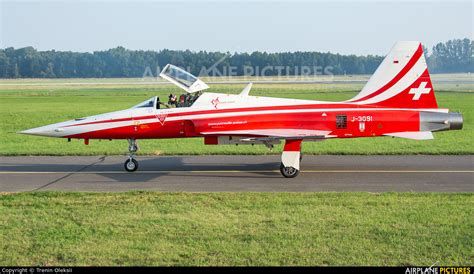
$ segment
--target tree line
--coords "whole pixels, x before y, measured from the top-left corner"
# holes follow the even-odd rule
[[[369,74],[373,73],[384,57],[372,55],[362,56],[315,52],[292,52],[270,53],[257,51],[252,53],[230,53],[201,51],[197,52],[165,49],[158,51],[129,50],[122,47],[90,53],[84,53],[65,51],[39,51],[31,47],[17,49],[11,47],[0,50],[0,78],[72,78],[131,77],[156,76],[160,68],[169,63],[185,68],[193,74],[214,76],[225,75],[254,75],[263,76],[308,74],[312,75],[329,74]],[[439,43],[433,47],[430,53],[425,49],[430,72],[437,73],[474,72],[473,55],[473,41],[467,38],[450,40],[444,43]]]

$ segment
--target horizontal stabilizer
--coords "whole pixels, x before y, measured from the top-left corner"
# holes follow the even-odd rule
[[[434,139],[432,132],[428,131],[418,131],[416,132],[399,132],[383,134],[383,135],[388,136],[403,138],[417,140],[427,140]]]

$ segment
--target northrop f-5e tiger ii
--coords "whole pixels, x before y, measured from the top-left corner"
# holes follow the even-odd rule
[[[128,139],[129,156],[124,165],[126,171],[133,172],[139,167],[135,155],[138,148],[137,143],[138,139],[185,138],[203,137],[205,145],[243,144],[262,144],[270,147],[284,141],[280,168],[281,174],[285,177],[291,178],[299,175],[301,146],[303,141],[319,141],[335,138],[355,138],[388,136],[420,140],[432,139],[434,131],[462,129],[463,119],[461,113],[454,113],[438,106],[423,51],[422,43],[410,41],[396,43],[364,87],[355,97],[347,101],[335,102],[290,99],[250,96],[251,83],[246,86],[239,95],[201,92],[208,88],[207,84],[180,68],[168,63],[159,75],[187,92],[175,99],[173,108],[160,101],[157,96],[127,109],[53,124],[27,130],[20,132],[25,134],[54,137],[84,139],[86,144],[92,139]]]

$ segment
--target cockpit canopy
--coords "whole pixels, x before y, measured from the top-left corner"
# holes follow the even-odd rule
[[[205,83],[196,77],[182,69],[173,65],[169,64],[163,68],[160,74],[161,77],[169,81],[189,93],[193,93],[209,88],[209,86]]]
[[[149,108],[160,109],[161,105],[167,108],[174,107],[190,107],[200,96],[202,90],[209,88],[209,86],[196,77],[182,69],[173,65],[169,64],[164,67],[165,68],[161,71],[160,76],[186,91],[187,93],[177,96],[170,94],[168,102],[160,102],[160,99],[156,96],[140,103],[131,108]]]

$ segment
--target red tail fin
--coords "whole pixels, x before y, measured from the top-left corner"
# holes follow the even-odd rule
[[[348,101],[361,104],[368,104],[386,107],[403,108],[438,108],[437,104],[421,43],[419,42],[399,42],[398,41],[380,65],[359,94]]]

